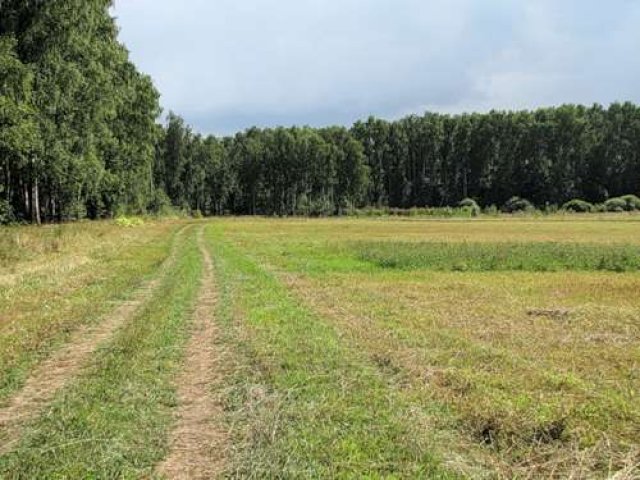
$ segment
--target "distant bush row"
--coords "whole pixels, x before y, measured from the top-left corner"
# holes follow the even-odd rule
[[[561,212],[582,213],[631,212],[640,211],[640,198],[634,195],[627,195],[619,197],[612,198],[601,204],[595,204],[579,199],[571,200],[560,207],[556,205],[548,205],[543,210],[537,209],[529,200],[518,197],[512,197],[501,208],[493,205],[482,208],[475,200],[468,198],[461,201],[457,207],[430,207],[406,209],[383,207],[377,208],[371,207],[363,209],[352,209],[347,212],[349,215],[374,217],[379,216],[404,216],[408,217],[419,216],[455,217],[467,218],[475,217],[481,214],[488,215],[528,213],[554,213]]]
[[[563,206],[563,210],[581,213],[598,212],[627,212],[640,211],[640,198],[634,195],[626,195],[621,197],[612,198],[601,204],[595,205],[585,201],[577,199],[568,202]]]

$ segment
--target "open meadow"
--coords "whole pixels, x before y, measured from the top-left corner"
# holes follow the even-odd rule
[[[464,219],[385,218],[303,219],[224,218],[212,220],[173,220],[120,224],[103,222],[44,227],[0,228],[0,478],[640,478],[640,216],[614,215],[501,216]]]

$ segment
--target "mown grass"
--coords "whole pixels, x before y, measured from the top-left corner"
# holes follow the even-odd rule
[[[426,269],[444,271],[528,271],[535,272],[558,271],[602,271],[623,272],[640,270],[640,245],[607,245],[548,242],[514,243],[501,242],[497,243],[474,243],[460,242],[456,243],[422,242],[358,242],[351,246],[355,256],[360,259],[384,268],[411,270],[418,269]]]
[[[637,393],[640,389],[640,327],[638,323],[640,278],[635,268],[625,272],[599,268],[602,255],[609,260],[622,252],[625,263],[636,261],[629,255],[640,243],[635,222],[551,220],[542,221],[468,222],[344,221],[326,222],[270,221],[224,221],[225,240],[288,287],[285,291],[321,322],[333,327],[349,351],[359,352],[370,364],[404,380],[387,384],[388,392],[413,406],[413,412],[436,412],[428,419],[429,428],[447,441],[428,445],[451,469],[475,477],[474,467],[486,466],[495,476],[525,478],[547,477],[604,478],[620,472],[620,478],[631,478],[640,473],[640,413]],[[426,267],[427,257],[418,268],[385,268],[360,256],[354,245],[372,245],[376,249],[385,240],[384,255],[405,255],[412,263],[414,251],[441,245],[440,270]],[[518,267],[503,261],[487,271],[455,270],[458,252],[485,252],[488,258],[505,245],[517,245],[528,259],[513,259]],[[418,415],[407,419],[420,424]]]
[[[17,449],[12,453],[0,458],[0,477],[5,478],[130,478],[149,477],[152,473],[154,465],[165,456],[168,429],[172,421],[171,408],[176,402],[173,380],[181,358],[191,306],[198,286],[202,265],[193,235],[189,235],[180,242],[175,265],[154,297],[134,320],[125,326],[110,343],[106,344],[97,352],[85,373],[59,394],[51,407],[28,427],[25,435]]]
[[[637,220],[553,218],[456,221],[394,220],[299,220],[223,219],[207,227],[207,242],[214,256],[220,292],[218,316],[225,388],[211,392],[224,401],[231,441],[227,477],[256,478],[448,478],[452,477],[551,478],[634,478],[640,475],[640,323],[640,277],[633,257],[640,243]],[[17,451],[0,459],[0,478],[145,478],[165,455],[171,408],[176,400],[172,381],[179,368],[191,304],[202,265],[191,233],[179,249],[178,262],[146,309],[99,351],[84,374],[60,393],[51,408],[31,424]],[[24,343],[4,343],[35,363],[80,322],[93,321],[91,299],[116,298],[146,275],[150,275],[167,252],[173,227],[148,225],[124,230],[121,244],[105,230],[103,251],[79,241],[79,252],[90,260],[65,269],[58,266],[74,256],[73,249],[39,254],[12,263],[17,280],[2,292],[9,305],[0,305],[0,315],[25,328]],[[378,258],[400,258],[408,264],[381,265]],[[0,372],[25,372],[18,360]],[[116,281],[114,297],[99,293]],[[20,384],[19,375],[4,387],[8,392]],[[614,268],[600,268],[602,257]],[[0,339],[8,336],[0,321]],[[59,271],[61,283],[49,274]]]
[[[411,414],[409,402],[387,386],[391,380],[381,368],[342,341],[338,332],[321,317],[301,305],[275,276],[232,246],[218,233],[212,241],[222,293],[219,313],[235,362],[235,373],[228,378],[227,412],[235,428],[233,442],[235,446],[228,473],[231,477],[252,478],[452,478],[457,476],[442,466],[431,445],[435,437],[415,419],[421,414]]]
[[[31,368],[63,343],[77,327],[99,321],[101,316],[132,294],[139,285],[155,273],[169,252],[173,235],[178,228],[177,224],[155,224],[136,231],[128,230],[125,234],[121,229],[108,224],[67,225],[53,228],[69,229],[71,238],[79,238],[76,249],[66,246],[66,250],[55,253],[55,261],[46,248],[37,249],[33,256],[37,264],[14,264],[12,268],[14,272],[6,282],[0,284],[0,401],[20,387]],[[49,233],[44,233],[42,238],[32,231],[32,227],[24,227],[34,244],[38,242],[48,243]],[[13,227],[14,235],[20,234],[20,230]]]
[[[610,279],[603,273],[592,280],[585,273],[537,274],[522,273],[478,274],[461,279],[459,273],[425,272],[411,279],[392,276],[353,275],[307,281],[297,278],[291,283],[301,299],[341,327],[345,336],[352,337],[360,349],[382,357],[405,373],[412,390],[417,391],[421,403],[444,403],[452,408],[435,422],[439,428],[459,430],[459,439],[448,446],[463,452],[470,441],[483,446],[504,476],[549,475],[553,470],[564,475],[599,477],[612,474],[638,458],[637,432],[640,424],[640,414],[636,394],[640,379],[636,373],[640,351],[640,333],[637,321],[637,301],[625,297],[640,284],[637,278]],[[559,274],[567,285],[558,292]],[[585,306],[581,296],[589,296],[591,305]]]

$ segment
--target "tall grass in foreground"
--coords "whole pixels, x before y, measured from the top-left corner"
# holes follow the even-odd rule
[[[584,271],[601,271],[624,272],[640,270],[640,246],[630,245],[611,245],[577,244],[553,242],[509,243],[439,243],[425,242],[421,243],[401,242],[358,242],[350,246],[358,259],[372,263],[382,268],[407,270],[422,269],[444,271],[527,271],[538,272],[579,270]]]

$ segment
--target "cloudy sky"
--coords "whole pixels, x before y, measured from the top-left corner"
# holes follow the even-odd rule
[[[628,100],[640,103],[640,0],[190,0],[117,0],[114,13],[121,28],[121,37],[139,68],[154,77],[164,108],[180,114],[201,133],[228,134],[252,126],[349,124],[370,114],[389,119],[424,111],[453,112],[529,108],[566,103],[604,103]]]

